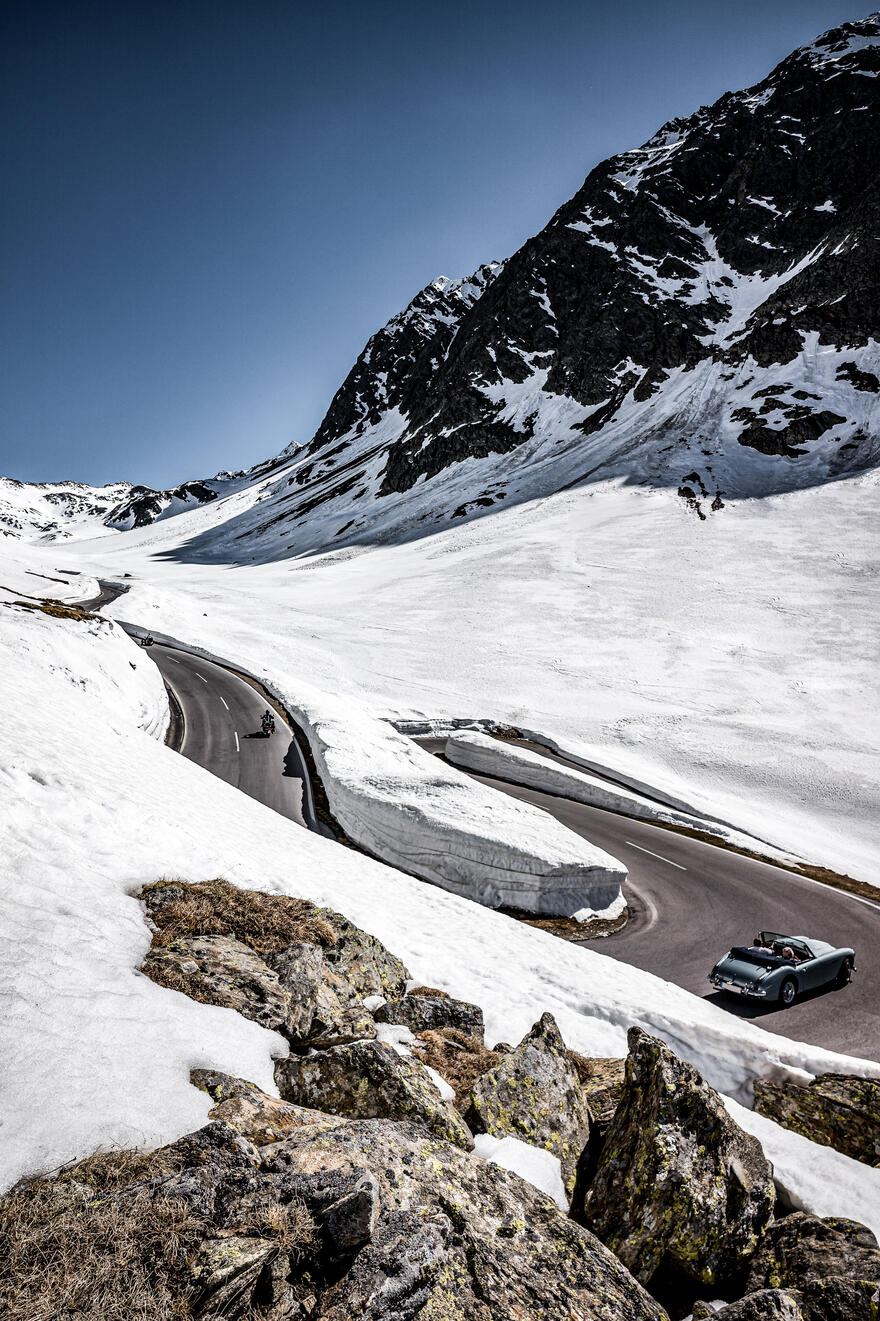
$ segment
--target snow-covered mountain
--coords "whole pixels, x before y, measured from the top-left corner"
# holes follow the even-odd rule
[[[0,531],[23,539],[48,541],[91,538],[110,530],[123,531],[140,528],[211,502],[259,478],[279,466],[280,460],[274,460],[244,472],[221,472],[211,479],[187,481],[173,488],[157,489],[124,481],[96,487],[76,482],[32,483],[0,477]]]
[[[630,482],[673,486],[700,518],[720,512],[727,498],[757,496],[815,485],[876,464],[880,453],[880,14],[834,29],[787,57],[763,82],[663,126],[644,146],[602,162],[541,232],[501,266],[493,262],[466,281],[436,280],[371,339],[332,401],[323,423],[268,500],[235,529],[253,549],[283,544],[284,552],[416,535],[454,520],[592,479],[620,476]]]
[[[111,512],[128,499],[133,488],[130,483],[123,481],[97,487],[73,481],[42,483],[31,483],[0,477],[0,533],[30,540],[37,539],[52,540],[94,536],[100,532],[102,524]]]

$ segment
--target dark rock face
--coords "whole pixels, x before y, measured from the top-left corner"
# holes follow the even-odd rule
[[[713,1285],[737,1278],[754,1253],[773,1214],[775,1194],[771,1169],[757,1141],[736,1126],[717,1095],[690,1065],[678,1058],[662,1042],[632,1028],[623,1095],[605,1139],[596,1174],[585,1196],[584,1220],[642,1282],[648,1284],[659,1274],[668,1279],[679,1275],[698,1284]]]
[[[755,1109],[783,1126],[872,1166],[880,1166],[880,1081],[847,1075],[825,1074],[817,1077],[806,1087],[790,1083],[777,1083],[757,1080],[754,1085]]]
[[[823,1219],[802,1213],[794,1213],[771,1225],[751,1263],[748,1279],[748,1289],[775,1288],[804,1289],[808,1286],[829,1287],[829,1281],[871,1282],[875,1290],[880,1287],[880,1250],[873,1235],[866,1227],[853,1222]]]
[[[174,502],[194,507],[216,500],[219,492],[205,481],[188,481],[175,488],[157,490],[143,486],[134,486],[126,498],[108,513],[104,523],[110,526],[127,529],[143,527],[152,524]]]
[[[482,1010],[478,1006],[446,996],[441,997],[413,994],[398,1000],[388,1002],[373,1013],[377,1022],[407,1026],[413,1033],[444,1028],[453,1028],[483,1041],[484,1025]]]
[[[251,536],[280,523],[288,535],[301,526],[306,543],[368,536],[371,523],[418,529],[592,478],[617,475],[678,488],[696,460],[716,516],[725,498],[789,489],[876,464],[880,455],[875,423],[865,427],[867,399],[880,380],[876,342],[880,336],[880,21],[876,15],[831,31],[789,56],[760,83],[665,125],[641,148],[598,164],[572,199],[503,266],[485,267],[468,281],[434,281],[371,339],[336,396],[285,489],[277,488],[272,513]],[[734,429],[729,415],[778,387],[777,414]]]
[[[503,1056],[500,1062],[474,1084],[466,1117],[473,1131],[499,1137],[512,1136],[549,1151],[560,1159],[563,1181],[570,1197],[574,1189],[577,1163],[590,1137],[590,1111],[558,1028],[551,1014],[544,1014],[515,1050]]]

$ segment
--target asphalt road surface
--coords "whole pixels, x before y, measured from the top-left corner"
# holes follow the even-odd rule
[[[316,828],[308,777],[293,732],[276,710],[276,733],[268,738],[261,733],[261,717],[267,706],[265,698],[240,676],[208,660],[157,643],[146,649],[176,698],[184,716],[184,735],[181,754],[294,822]]]
[[[632,917],[625,929],[594,944],[605,954],[653,973],[772,1031],[844,1053],[880,1060],[880,906],[787,871],[636,820],[484,776],[473,777],[493,788],[538,806],[624,863],[629,870],[628,901]],[[291,730],[276,713],[277,735],[267,739],[260,735],[260,718],[266,700],[236,673],[190,654],[157,644],[148,649],[182,708],[186,728],[181,753],[290,819],[317,829],[307,774]],[[844,988],[811,993],[786,1009],[742,1000],[715,991],[705,979],[709,970],[731,945],[747,943],[761,929],[817,938],[856,950],[856,972],[852,983]],[[101,596],[89,604],[94,610],[120,594],[120,586],[101,582]],[[419,739],[431,751],[442,752],[446,740]]]
[[[630,870],[627,897],[632,916],[623,931],[591,944],[603,953],[651,972],[771,1031],[845,1053],[880,1061],[880,904],[871,903],[787,871],[652,825],[485,776],[473,776],[484,784],[545,809],[562,823],[619,859]],[[711,967],[734,944],[748,944],[759,929],[814,937],[856,949],[856,973],[849,987],[810,994],[786,1009],[742,1000],[715,991],[705,979]],[[430,751],[441,752],[446,740],[419,739]]]

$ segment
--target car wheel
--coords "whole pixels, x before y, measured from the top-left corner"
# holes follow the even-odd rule
[[[838,986],[845,986],[852,980],[853,964],[852,959],[848,957],[843,960],[836,980]]]
[[[797,984],[795,980],[789,977],[783,981],[780,991],[780,1000],[783,1005],[790,1006],[795,1000],[797,993]]]

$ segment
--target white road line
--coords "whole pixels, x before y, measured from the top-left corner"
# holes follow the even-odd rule
[[[173,663],[180,665],[182,663],[172,657],[168,657],[169,660]]]
[[[228,705],[224,698],[220,695],[218,693],[219,699],[227,710],[228,712],[229,708]]]
[[[631,841],[625,840],[624,842],[630,846],[670,865],[680,870],[687,871],[687,868],[675,862],[641,846],[636,845]]]
[[[203,682],[208,683],[208,681],[205,677],[200,674],[197,674],[196,677],[200,678]]]
[[[240,747],[238,734],[234,730],[234,734],[236,749],[237,752],[240,752]]]

